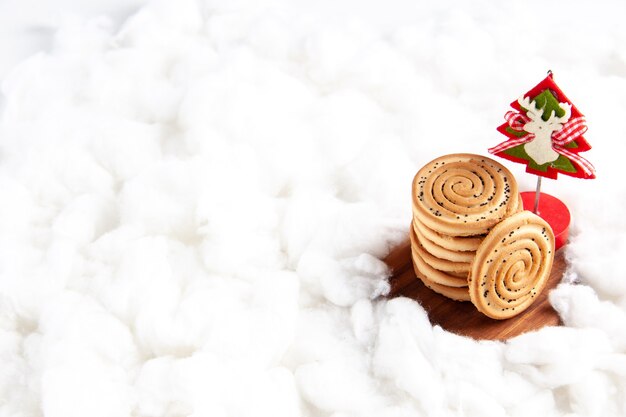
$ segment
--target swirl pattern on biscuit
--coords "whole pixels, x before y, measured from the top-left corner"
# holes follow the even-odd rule
[[[532,304],[544,287],[550,274],[554,256],[554,237],[551,227],[542,219],[528,210],[513,215],[494,227],[478,249],[469,276],[469,291],[472,303],[484,314],[495,319],[504,319],[512,317],[522,312]]]
[[[513,176],[504,166],[493,160],[484,156],[469,154],[452,154],[435,159],[419,170],[413,181],[413,204],[414,216],[426,226],[441,233],[457,236],[471,236],[485,234],[497,223],[518,210],[518,195],[517,184]]]

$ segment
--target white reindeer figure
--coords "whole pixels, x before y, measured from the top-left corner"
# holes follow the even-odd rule
[[[521,97],[517,100],[521,107],[527,109],[527,117],[531,120],[522,127],[526,131],[536,136],[529,142],[524,145],[524,149],[528,155],[539,165],[554,161],[560,156],[552,147],[552,133],[561,129],[565,123],[567,123],[571,115],[571,104],[559,102],[559,107],[566,112],[563,116],[557,118],[554,109],[547,121],[542,120],[543,108],[539,109],[535,101],[530,101],[530,97]]]

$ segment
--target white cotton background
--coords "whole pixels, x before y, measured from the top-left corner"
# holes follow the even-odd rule
[[[0,3],[0,79],[0,417],[361,416],[626,416],[626,235],[624,174],[626,91],[626,5],[621,1],[552,3],[540,2],[375,2],[206,0],[82,2],[32,0]],[[573,216],[564,282],[549,294],[565,325],[522,335],[506,342],[474,341],[432,326],[422,306],[408,298],[386,299],[389,271],[381,260],[405,238],[411,215],[410,182],[420,166],[443,153],[482,152],[504,139],[495,130],[511,102],[542,79],[548,69],[590,122],[588,158],[598,167],[597,180],[544,180],[544,189],[566,201]],[[533,189],[535,179],[510,163],[523,189]]]

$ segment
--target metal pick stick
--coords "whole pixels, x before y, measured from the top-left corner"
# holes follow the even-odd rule
[[[539,203],[541,186],[542,177],[541,176],[537,176],[537,182],[535,195],[534,208],[533,212],[536,214],[539,214],[538,207],[539,207]],[[548,75],[552,75],[553,77],[553,73],[551,69],[550,68],[547,72]]]
[[[542,178],[541,176],[537,176],[537,182],[535,196],[534,204],[534,208],[533,212],[536,214],[539,214],[538,209],[540,196],[541,182]]]

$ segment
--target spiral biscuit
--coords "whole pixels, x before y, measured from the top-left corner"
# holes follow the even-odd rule
[[[504,166],[493,160],[484,156],[469,154],[453,154],[440,157],[430,162],[418,171],[413,181],[413,206],[414,216],[426,226],[441,233],[456,236],[468,236],[485,234],[496,224],[517,210],[519,196],[516,182],[513,176]]]
[[[521,194],[518,193],[516,198],[512,206],[511,214],[512,213],[517,213],[521,211],[523,211],[523,201],[521,195]]]
[[[414,270],[416,275],[424,284],[426,286],[432,290],[451,299],[458,301],[470,301],[469,291],[467,287],[451,287],[439,284],[430,280],[424,276],[414,263]]]
[[[422,233],[420,226],[417,226],[418,221],[413,221],[413,229],[419,241],[428,252],[438,258],[454,262],[469,263],[474,259],[475,251],[456,251],[441,246],[427,238],[424,233]],[[478,247],[479,241],[477,245]]]
[[[454,277],[463,278],[461,279],[467,280],[469,273],[470,272],[446,272],[450,275]]]
[[[415,268],[420,271],[421,275],[426,277],[431,282],[449,287],[468,287],[467,274],[463,274],[463,277],[459,277],[433,267],[423,259],[429,255],[420,244],[412,228],[410,232],[413,264]],[[455,273],[462,273],[462,271],[455,271]]]
[[[478,249],[469,276],[469,291],[472,303],[484,314],[495,319],[504,319],[512,317],[527,309],[543,289],[550,273],[554,257],[554,234],[549,225],[541,218],[529,211],[522,211],[504,220],[493,228]]]
[[[450,251],[457,252],[475,252],[485,236],[468,236],[458,237],[441,234],[424,225],[419,219],[414,216],[413,223],[415,230],[423,235],[427,239],[439,246]]]
[[[438,256],[436,251],[431,250],[436,248],[429,241],[419,234],[415,228],[412,229],[415,234],[416,242],[418,245],[418,249],[424,261],[434,268],[449,273],[465,273],[465,278],[470,269],[470,264],[474,257],[471,252],[461,252],[461,256],[469,257],[464,261],[451,260]],[[442,252],[446,255],[449,255],[449,253]]]

